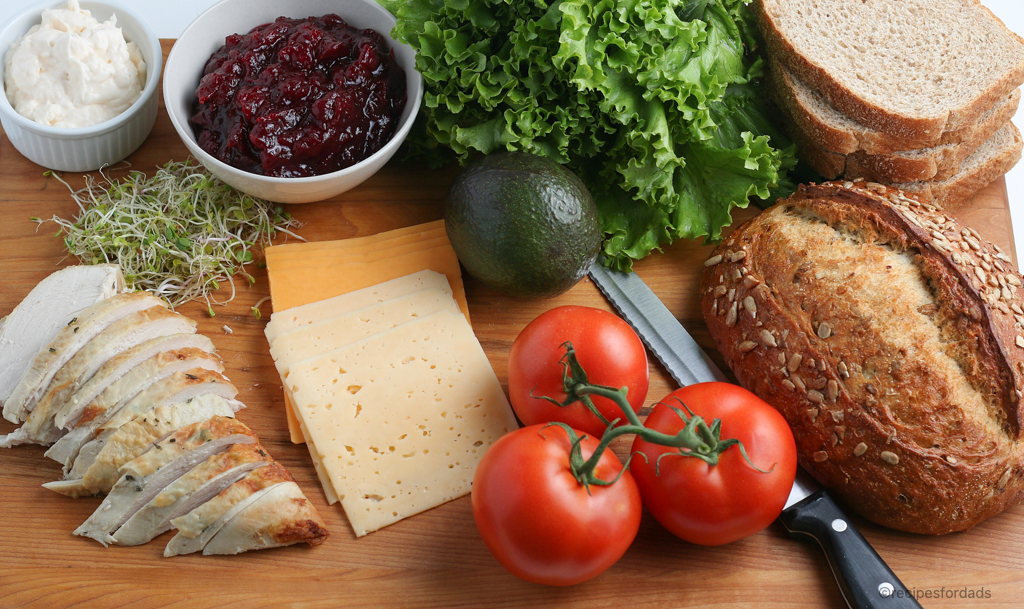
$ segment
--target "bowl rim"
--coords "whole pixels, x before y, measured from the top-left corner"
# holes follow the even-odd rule
[[[116,13],[126,15],[139,24],[147,41],[132,40],[141,47],[143,42],[150,47],[155,62],[147,62],[147,82],[138,99],[130,106],[118,115],[103,122],[85,127],[71,128],[55,127],[38,123],[20,114],[11,104],[6,94],[6,87],[3,82],[4,68],[3,59],[10,47],[0,49],[0,111],[0,115],[10,120],[23,129],[38,135],[61,140],[75,140],[107,134],[118,129],[137,115],[155,94],[161,80],[163,64],[163,53],[159,38],[151,26],[135,12],[121,4],[99,0],[79,0],[88,5],[102,5],[111,9]],[[29,14],[36,14],[40,17],[43,10],[65,5],[67,0],[40,0],[0,25],[0,34],[4,33],[17,22]]]
[[[424,90],[422,76],[413,64],[411,72],[411,87],[407,88],[407,107],[410,111],[404,123],[400,121],[391,139],[370,156],[348,167],[331,172],[313,176],[295,177],[278,177],[254,173],[237,168],[218,159],[203,149],[189,133],[192,129],[188,117],[184,117],[184,125],[171,101],[167,78],[164,79],[163,88],[164,105],[168,116],[175,130],[186,146],[204,166],[211,164],[217,169],[247,180],[254,180],[266,184],[299,185],[316,183],[338,178],[351,173],[355,173],[382,155],[390,152],[393,147],[401,145],[414,123],[419,112]],[[179,43],[211,13],[226,3],[240,0],[220,0],[193,20],[176,40],[168,56],[166,64],[167,68],[175,67],[176,52]],[[391,23],[390,29],[394,28],[397,20],[388,10],[373,0],[351,0],[373,7],[389,19]],[[393,39],[389,31],[380,33],[394,46],[403,44]],[[344,19],[343,10],[334,12]],[[407,73],[407,79],[410,71],[402,66]],[[224,37],[238,32],[229,32]],[[414,95],[408,95],[410,88]],[[197,72],[201,76],[201,67]]]

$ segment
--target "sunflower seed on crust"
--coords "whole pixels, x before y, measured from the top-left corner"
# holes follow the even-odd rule
[[[787,369],[791,372],[795,372],[799,367],[801,363],[803,358],[801,354],[795,352],[789,359],[787,365]]]
[[[751,351],[759,345],[755,342],[751,341],[743,341],[737,344],[737,349],[742,353],[746,353]]]
[[[880,454],[880,458],[887,463],[891,465],[897,465],[899,462],[899,457],[895,453],[888,451],[882,451]]]
[[[866,452],[868,447],[866,443],[861,442],[854,448],[853,454],[858,457],[863,456]]]
[[[754,298],[751,296],[746,296],[742,301],[745,311],[750,314],[751,318],[756,318],[757,307]]]
[[[1006,470],[997,483],[997,487],[1001,490],[1005,489],[1011,477],[1012,471],[1011,469]]]
[[[827,383],[827,394],[830,400],[834,402],[837,400],[839,393],[839,388],[838,383],[834,380],[829,380]]]

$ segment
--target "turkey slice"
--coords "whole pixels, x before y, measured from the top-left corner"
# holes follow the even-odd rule
[[[295,482],[285,482],[271,488],[229,520],[203,549],[203,555],[232,555],[252,550],[284,546],[304,542],[312,546],[321,544],[328,535],[324,522]]]
[[[191,333],[179,333],[152,339],[122,353],[110,360],[84,385],[71,395],[54,417],[54,424],[61,429],[67,428],[71,422],[76,422],[85,408],[105,390],[134,369],[151,359],[155,359],[154,366],[167,360],[156,360],[156,356],[165,352],[175,352],[182,349],[197,349],[207,353],[212,353],[216,350],[211,340],[203,335]]]
[[[63,464],[67,468],[71,466],[82,446],[96,437],[103,428],[117,428],[131,420],[138,414],[146,412],[158,406],[186,400],[208,393],[213,393],[229,399],[233,398],[238,392],[220,372],[204,367],[175,372],[150,385],[127,400],[121,401],[109,408],[92,412],[88,410],[76,426],[49,449],[44,455]]]
[[[45,488],[72,497],[81,497],[108,493],[120,475],[118,471],[121,466],[139,456],[154,444],[181,428],[216,416],[233,417],[235,411],[244,405],[234,400],[226,400],[219,395],[207,394],[198,397],[189,402],[178,402],[157,407],[147,413],[138,416],[120,428],[105,430],[96,438],[83,446],[65,480],[43,484]]]
[[[163,552],[165,557],[188,554],[201,551],[205,546],[231,518],[261,496],[267,489],[284,482],[294,482],[293,478],[281,464],[275,462],[253,471],[205,503],[183,516],[173,518],[170,524],[179,531],[170,541]]]
[[[78,353],[83,346],[112,324],[134,313],[156,306],[167,307],[165,302],[147,292],[137,292],[117,295],[93,305],[83,311],[60,330],[54,339],[36,355],[4,405],[3,416],[8,420],[15,423],[23,422],[31,411],[59,369]]]
[[[91,402],[83,407],[80,405],[66,412],[66,422],[64,428],[74,428],[98,419],[106,421],[107,413],[115,412],[145,389],[177,372],[200,368],[224,372],[224,365],[212,348],[212,341],[197,347],[190,347],[158,354],[138,365],[107,388]]]
[[[112,324],[89,342],[57,372],[44,395],[39,399],[23,427],[6,437],[0,437],[0,447],[9,447],[12,436],[26,439],[14,441],[51,444],[60,438],[60,433],[54,422],[54,417],[72,394],[93,378],[102,367],[120,354],[152,339],[178,334],[194,334],[196,326],[195,322],[162,306],[158,306],[134,313]]]
[[[88,307],[124,291],[124,279],[117,264],[70,266],[52,273],[35,286],[15,309],[8,315],[0,326],[0,404],[4,404],[25,374],[34,357],[43,350],[72,319]]]
[[[254,433],[242,423],[234,419],[219,416],[186,427],[172,434],[135,459],[121,467],[121,477],[101,504],[85,523],[75,530],[74,534],[92,538],[105,545],[117,541],[110,535],[140,509],[172,483],[212,455],[224,452],[237,443],[256,443],[257,439]]]
[[[213,455],[168,486],[134,514],[112,534],[116,545],[129,546],[145,544],[171,528],[170,519],[187,513],[208,501],[258,467],[268,465],[272,458],[257,444],[235,444],[225,452]]]

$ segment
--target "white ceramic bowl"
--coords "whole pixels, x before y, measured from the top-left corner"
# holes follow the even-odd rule
[[[31,161],[49,168],[64,171],[89,171],[123,160],[140,146],[152,130],[157,115],[159,98],[156,93],[162,66],[162,50],[156,33],[134,13],[121,5],[81,0],[80,5],[100,21],[106,21],[114,13],[126,39],[137,44],[146,63],[147,81],[140,98],[124,112],[112,119],[89,127],[79,128],[60,128],[39,124],[17,113],[5,94],[0,94],[0,123],[14,147]],[[39,24],[42,10],[65,5],[65,0],[49,0],[32,6],[0,28],[0,82],[3,69],[2,59],[8,48],[32,26]]]
[[[338,195],[362,183],[382,167],[394,154],[407,136],[419,107],[423,93],[422,78],[415,68],[415,52],[411,47],[394,42],[389,35],[396,21],[388,12],[372,0],[224,0],[199,16],[178,39],[168,57],[163,86],[165,105],[175,129],[193,155],[217,177],[239,190],[256,197],[283,203],[305,203],[323,200]],[[378,151],[363,161],[342,170],[313,177],[291,178],[267,177],[235,168],[215,158],[199,147],[190,119],[196,91],[205,65],[210,56],[223,45],[226,36],[247,33],[254,27],[274,21],[278,17],[300,18],[330,14],[337,14],[351,26],[362,29],[373,28],[391,43],[396,59],[407,75],[407,103],[392,139]]]

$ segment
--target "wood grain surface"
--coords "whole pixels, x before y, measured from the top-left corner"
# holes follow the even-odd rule
[[[247,407],[238,417],[253,428],[273,455],[286,465],[325,518],[332,535],[320,548],[292,547],[228,557],[161,557],[169,533],[141,547],[106,548],[71,533],[99,505],[99,498],[71,500],[39,486],[60,477],[60,465],[43,457],[42,448],[27,446],[0,451],[0,607],[284,607],[687,607],[840,608],[844,606],[820,550],[787,537],[778,523],[745,540],[717,548],[698,547],[673,538],[646,514],[636,541],[620,562],[599,578],[574,588],[550,588],[522,582],[505,572],[488,553],[475,530],[468,496],[356,540],[339,506],[326,506],[305,447],[289,443],[278,381],[262,331],[271,308],[264,304],[262,322],[249,309],[269,292],[265,272],[256,269],[257,285],[240,291],[236,300],[209,319],[195,302],[181,308],[215,342]],[[862,532],[910,589],[935,593],[965,590],[988,593],[984,600],[922,599],[923,607],[1021,607],[1024,596],[1024,507],[1020,506],[967,532],[935,538],[889,531],[854,517]],[[73,216],[77,210],[65,187],[16,152],[4,136],[0,145],[0,316],[7,314],[39,280],[67,263],[53,223],[37,226],[29,217]],[[289,207],[304,224],[299,232],[309,240],[342,239],[441,218],[444,193],[453,173],[393,163],[362,186],[329,202]],[[568,303],[610,308],[593,285],[586,281],[553,301],[522,301],[500,296],[466,279],[474,327],[500,379],[506,381],[508,348],[520,330],[538,314],[555,306]],[[637,270],[702,346],[721,364],[699,313],[696,292],[701,264],[709,248],[691,242],[678,244],[637,264]],[[985,236],[1013,252],[1005,187],[1000,179],[957,215]],[[155,128],[145,145],[128,160],[143,172],[188,155],[162,109]],[[652,361],[651,403],[675,388],[664,370]],[[64,175],[76,188],[85,182],[82,174]],[[736,213],[737,222],[753,216],[753,209]],[[13,428],[4,422],[0,434]]]

